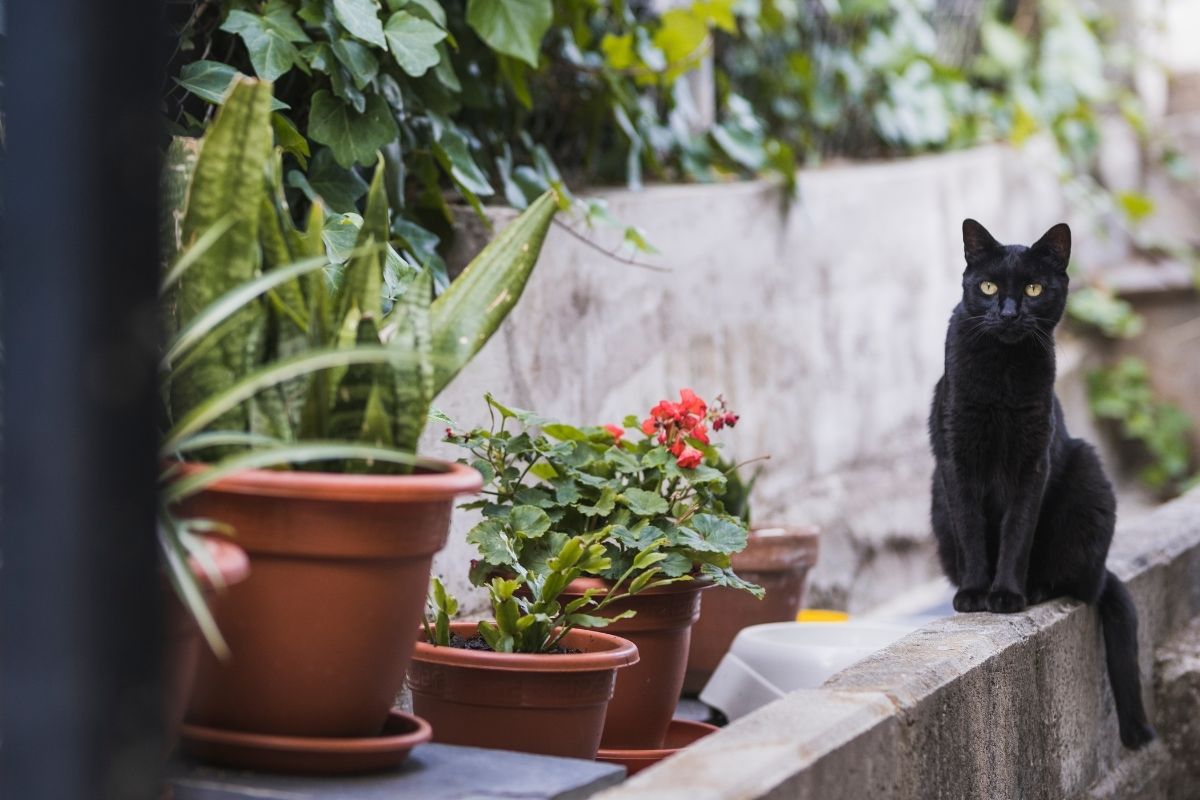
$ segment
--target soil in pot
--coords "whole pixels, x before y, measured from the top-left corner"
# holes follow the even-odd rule
[[[591,759],[595,758],[618,671],[638,662],[638,652],[632,643],[607,633],[576,629],[568,633],[561,642],[567,652],[551,654],[511,654],[449,646],[439,647],[426,643],[422,632],[408,673],[414,712],[431,723],[435,742]],[[477,627],[473,622],[451,623],[451,632],[464,640],[472,638]]]
[[[372,737],[382,729],[407,668],[424,603],[432,557],[445,543],[454,497],[480,489],[480,474],[464,466],[446,464],[446,471],[399,476],[361,475],[249,470],[222,480],[181,504],[183,514],[220,520],[233,526],[251,561],[251,577],[215,600],[214,615],[233,653],[225,663],[203,652],[186,721],[202,727],[295,737]],[[205,467],[185,466],[184,474]]]
[[[613,699],[609,707],[602,740],[602,748],[645,750],[661,748],[678,701],[686,667],[692,626],[700,614],[701,591],[712,587],[708,580],[693,580],[666,585],[615,601],[604,610],[607,617],[629,609],[636,610],[636,616],[612,623],[602,630],[632,641],[638,648],[640,663],[619,673]],[[564,593],[564,602],[579,596],[588,588],[603,588],[607,583],[595,578],[581,578],[571,583]]]
[[[740,629],[752,625],[793,620],[802,605],[807,575],[817,559],[819,543],[819,529],[809,526],[757,526],[751,531],[746,549],[732,556],[733,569],[744,579],[763,586],[766,594],[761,601],[742,591],[717,587],[706,595],[703,612],[694,627],[683,690],[688,695],[701,691]]]
[[[200,649],[207,646],[195,620],[164,579],[167,607],[166,667],[165,680],[165,706],[168,749],[174,746],[193,685]],[[232,542],[207,535],[202,541],[225,587],[233,586],[245,580],[249,573],[249,561],[244,550]],[[194,558],[189,560],[189,567],[196,578],[207,602],[211,603],[217,591],[210,574]]]

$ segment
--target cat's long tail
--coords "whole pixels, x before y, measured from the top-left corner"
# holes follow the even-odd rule
[[[1121,581],[1111,571],[1107,571],[1098,601],[1098,608],[1104,636],[1107,666],[1114,697],[1122,743],[1128,748],[1135,749],[1140,748],[1155,738],[1155,731],[1148,721],[1142,700],[1137,650],[1137,614],[1131,596]]]

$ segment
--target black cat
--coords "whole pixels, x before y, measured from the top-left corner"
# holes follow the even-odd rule
[[[1001,245],[978,223],[969,219],[962,224],[967,269],[963,273],[963,297],[952,313],[946,340],[945,373],[936,386],[928,427],[936,463],[933,478],[932,521],[943,569],[957,590],[953,603],[956,611],[1012,613],[1052,598],[1067,596],[1098,606],[1122,743],[1137,749],[1155,737],[1142,705],[1138,664],[1136,611],[1126,587],[1104,566],[1115,525],[1116,499],[1092,446],[1068,434],[1054,389],[1055,371],[1054,329],[1066,306],[1071,235],[1067,224],[1056,224],[1033,246]]]

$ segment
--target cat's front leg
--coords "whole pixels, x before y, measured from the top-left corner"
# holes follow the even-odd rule
[[[942,486],[955,539],[959,582],[952,606],[959,612],[978,612],[987,610],[986,601],[989,593],[990,573],[986,549],[986,522],[980,493],[974,490],[971,481],[964,481],[952,474],[942,473]]]
[[[996,570],[986,600],[987,609],[995,613],[1016,613],[1027,608],[1026,587],[1030,555],[1045,488],[1049,462],[1044,460],[1026,474],[1014,496],[1014,501],[1002,517]]]

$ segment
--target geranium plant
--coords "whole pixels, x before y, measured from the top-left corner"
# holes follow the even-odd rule
[[[447,439],[470,452],[466,460],[485,477],[485,499],[464,507],[481,509],[484,519],[468,533],[468,541],[477,546],[481,557],[472,565],[471,578],[476,585],[525,571],[541,574],[572,537],[584,536],[589,548],[598,547],[609,564],[585,570],[613,582],[614,589],[624,580],[651,567],[663,582],[703,578],[761,596],[762,589],[739,578],[730,567],[730,555],[746,547],[747,531],[741,519],[727,512],[721,500],[728,482],[709,434],[736,424],[738,419],[720,398],[711,406],[686,388],[677,402],[664,400],[653,407],[644,421],[630,415],[619,425],[575,427],[505,406],[488,395],[492,426],[465,432],[447,431]],[[642,556],[650,547],[656,555],[652,561]]]

